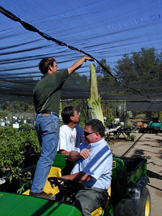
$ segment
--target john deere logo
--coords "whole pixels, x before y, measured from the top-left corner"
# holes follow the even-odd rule
[[[116,161],[113,161],[113,163],[112,168],[116,168]]]

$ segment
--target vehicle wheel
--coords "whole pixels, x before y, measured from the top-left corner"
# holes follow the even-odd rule
[[[149,191],[147,187],[145,187],[142,192],[140,200],[140,204],[139,208],[140,206],[139,212],[140,210],[139,215],[142,216],[151,216],[151,199]]]

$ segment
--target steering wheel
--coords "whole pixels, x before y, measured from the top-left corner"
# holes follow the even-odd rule
[[[64,178],[54,177],[49,177],[48,180],[50,182],[51,186],[54,184],[56,185],[54,186],[58,186],[59,190],[65,194],[69,195],[80,190],[84,188],[83,185],[74,181],[65,179]]]

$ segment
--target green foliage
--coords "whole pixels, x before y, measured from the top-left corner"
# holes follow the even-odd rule
[[[37,131],[32,128],[28,128],[14,129],[10,127],[4,127],[0,129],[0,169],[1,173],[3,172],[10,171],[9,179],[11,182],[13,178],[15,178],[25,182],[29,180],[31,176],[30,172],[22,173],[22,167],[26,165],[25,162],[26,161],[26,163],[31,162],[26,160],[27,158],[29,156],[33,154],[35,155],[39,154],[41,149],[38,140],[36,132]]]
[[[97,75],[97,79],[98,83],[99,94],[102,95],[102,98],[107,98],[109,93],[111,95],[118,94],[119,92],[118,93],[115,87],[116,83],[116,82],[114,78],[109,74],[111,73],[112,75],[112,72],[110,67],[107,63],[105,58],[104,60],[103,57],[100,62],[101,62],[105,69],[106,67],[107,71],[106,71],[99,65],[95,66],[96,71]],[[109,71],[110,73],[106,72]]]
[[[79,124],[82,128],[84,130],[86,119],[83,112],[81,112],[79,119]]]
[[[140,80],[152,79],[152,73],[148,73],[148,72],[152,72],[157,70],[159,69],[160,61],[160,55],[156,54],[154,48],[144,49],[146,48],[141,48],[141,51],[139,52],[132,52],[131,55],[125,54],[123,58],[116,63],[118,63],[117,66],[115,66],[114,70],[117,74],[120,79],[125,82],[134,80],[134,81],[140,78]]]
[[[126,111],[126,118],[128,119],[133,117],[133,115],[131,111]]]
[[[77,100],[69,100],[66,102],[67,101],[62,102],[62,109],[67,106],[74,106],[78,111],[80,101],[76,99]]]
[[[162,123],[162,111],[160,111],[159,114],[159,119]]]
[[[84,131],[85,123],[86,122],[81,121],[80,120],[79,124],[82,128]]]
[[[137,114],[136,113],[136,118],[145,118],[146,117],[146,113],[144,112],[136,112]]]
[[[73,92],[75,95],[75,90],[78,94],[78,90],[80,87],[81,91],[84,85],[84,91],[88,90],[86,91],[88,91],[89,87],[89,81],[87,77],[88,76],[82,75],[82,76],[76,72],[74,72],[71,76],[70,75],[64,84],[64,86],[62,86],[66,89],[71,89],[72,86],[73,88]],[[77,98],[77,95],[76,96]]]
[[[126,122],[125,122],[123,127],[126,129],[131,129],[133,125],[133,124],[130,119],[127,119]]]
[[[151,115],[152,119],[154,117],[158,117],[158,112],[152,112]]]
[[[65,123],[62,121],[60,121],[60,127]]]
[[[125,85],[133,88],[139,90],[141,94],[146,95],[146,91],[148,95],[154,94],[153,95],[158,93],[161,92],[160,79],[161,81],[161,71],[162,59],[161,57],[162,53],[158,54],[159,53],[156,53],[154,48],[150,48],[146,49],[142,47],[140,52],[133,52],[130,54],[125,54],[122,59],[118,60],[117,64],[114,69],[113,69],[117,76],[120,81]],[[130,91],[129,94],[131,93],[135,100],[135,96],[133,92],[132,93]],[[124,91],[125,96],[128,92]]]
[[[8,113],[8,112],[19,113],[28,112],[32,112],[34,111],[34,107],[33,103],[25,102],[16,101],[10,102],[12,101],[7,101],[5,102],[1,102],[0,108]]]
[[[116,105],[115,101],[103,100],[102,99],[101,104],[103,112],[103,115],[107,117],[107,115],[110,111],[115,118],[116,116],[115,117],[116,111]]]
[[[81,100],[79,101],[79,105],[78,109],[80,112],[80,122],[83,122],[84,124],[83,128],[82,126],[83,129],[85,125],[85,123],[88,119],[88,111],[87,100]]]
[[[106,125],[109,126],[114,123],[114,115],[112,113],[112,109],[109,109],[109,110],[106,117],[107,117],[107,120]]]
[[[7,115],[8,117],[8,112],[6,111],[0,111],[0,119],[4,119]]]
[[[131,135],[127,137],[127,140],[135,141],[133,140],[137,137],[135,135]]]
[[[96,73],[98,73],[102,74],[103,77],[106,78],[104,77],[109,77],[110,79],[110,75],[102,68],[100,67],[102,66],[98,65],[96,67],[95,65]],[[104,59],[102,58],[100,62],[101,62],[102,65],[104,65],[105,68],[109,71],[111,71],[111,69],[109,65],[107,65],[106,59]]]

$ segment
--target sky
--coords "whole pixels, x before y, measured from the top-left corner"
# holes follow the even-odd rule
[[[118,60],[122,58],[125,53],[129,54],[140,51],[142,47],[147,48],[155,48],[157,52],[161,52],[162,46],[162,0],[103,0],[70,0],[50,0],[46,1],[42,0],[0,0],[0,6],[11,12],[22,20],[34,26],[41,31],[60,41],[72,46],[89,54],[99,61],[103,58],[106,59],[107,63],[112,69],[116,65]],[[42,57],[51,56],[55,58],[60,69],[66,68],[70,66],[84,54],[75,50],[71,50],[65,46],[61,46],[40,36],[38,33],[26,30],[20,23],[12,20],[0,12],[0,80],[15,79],[24,76],[34,76],[37,80],[41,75],[38,69],[38,64]],[[89,63],[85,63],[77,72],[89,76]]]

